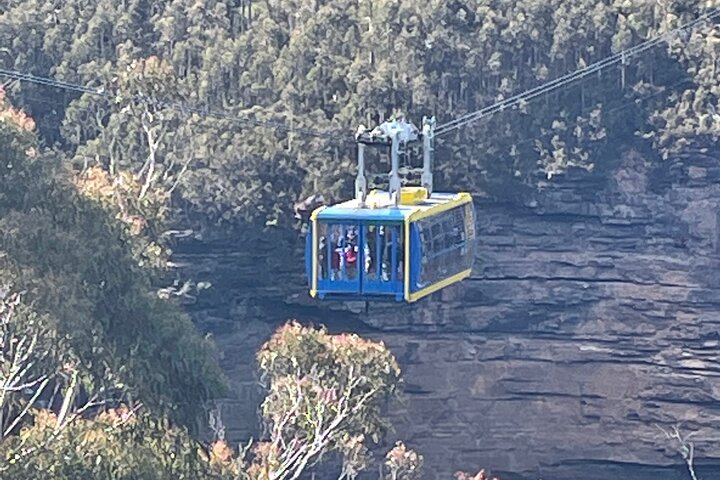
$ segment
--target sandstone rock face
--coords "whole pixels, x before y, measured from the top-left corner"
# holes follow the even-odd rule
[[[367,313],[358,305],[317,306],[306,299],[302,275],[287,262],[286,267],[267,264],[255,270],[240,245],[235,252],[189,253],[178,255],[192,273],[203,272],[216,284],[214,292],[193,307],[198,324],[215,333],[235,394],[222,408],[230,439],[240,441],[258,433],[256,407],[262,396],[253,377],[253,354],[277,324],[287,318],[326,323],[333,330],[359,329],[362,334],[385,341],[399,359],[406,383],[406,403],[390,409],[396,431],[387,444],[400,437],[425,456],[426,478],[449,478],[457,470],[491,469],[506,479],[674,479],[689,478],[678,447],[662,433],[678,426],[682,435],[692,433],[696,469],[703,480],[720,479],[720,170],[711,162],[677,165],[660,175],[651,174],[641,157],[631,155],[610,175],[572,173],[549,183],[522,206],[477,200],[479,247],[473,278],[413,306],[372,305]]]

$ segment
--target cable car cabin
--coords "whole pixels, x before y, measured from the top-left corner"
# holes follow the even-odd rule
[[[311,226],[306,241],[306,267],[311,296],[327,300],[341,300],[413,302],[454,283],[459,282],[470,275],[474,258],[475,231],[474,212],[471,196],[467,193],[433,193],[429,199],[424,188],[402,188],[397,207],[387,192],[374,191],[369,194],[364,209],[357,199],[315,210],[311,217]]]

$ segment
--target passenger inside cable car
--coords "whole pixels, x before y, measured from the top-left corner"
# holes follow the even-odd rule
[[[402,240],[403,230],[402,225],[367,223],[348,224],[344,223],[323,223],[317,226],[318,241],[317,246],[317,266],[318,284],[321,290],[329,289],[335,291],[358,292],[358,280],[361,275],[364,292],[388,292],[401,291],[403,275],[403,245]]]

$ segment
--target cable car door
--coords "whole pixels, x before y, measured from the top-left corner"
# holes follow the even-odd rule
[[[363,256],[362,281],[362,293],[368,295],[403,295],[403,267],[404,263],[403,232],[402,223],[369,223],[363,225],[362,234]]]
[[[320,224],[318,251],[318,290],[322,298],[326,293],[361,294],[361,283],[362,269],[358,267],[362,262],[362,254],[359,224],[337,223]]]

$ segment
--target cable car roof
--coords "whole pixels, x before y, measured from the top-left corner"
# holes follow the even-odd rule
[[[402,222],[411,216],[415,219],[433,215],[466,203],[472,200],[468,193],[441,193],[433,192],[431,197],[409,204],[394,205],[388,192],[380,191],[373,191],[368,196],[365,208],[361,207],[359,200],[355,199],[327,207],[322,207],[313,213],[320,221],[353,221]]]

